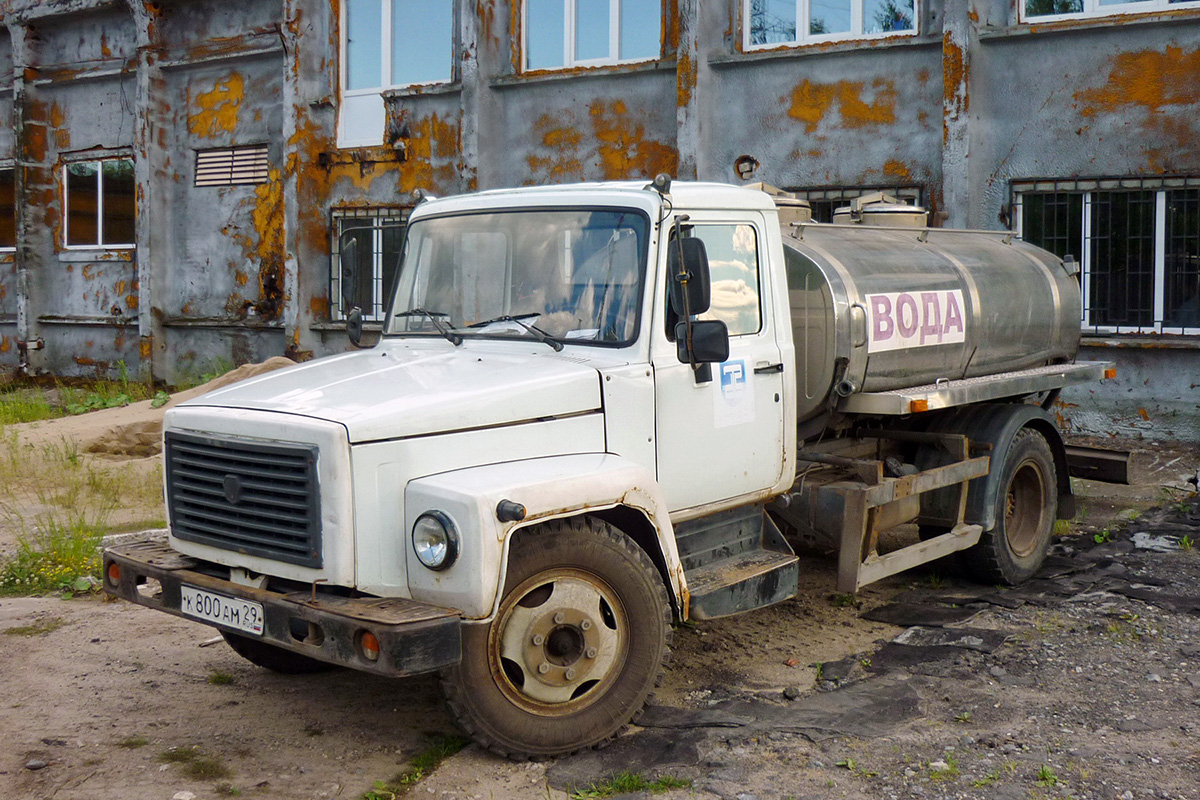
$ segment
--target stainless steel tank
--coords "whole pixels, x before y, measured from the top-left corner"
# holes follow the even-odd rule
[[[1005,233],[809,223],[782,227],[795,347],[799,422],[817,417],[839,395],[883,391],[1006,372],[1072,360],[1080,339],[1080,292],[1074,270],[1052,254]]]

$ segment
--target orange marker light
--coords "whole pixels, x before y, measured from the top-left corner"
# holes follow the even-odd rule
[[[379,657],[380,651],[379,641],[375,635],[368,631],[364,631],[360,637],[360,647],[365,658],[371,661],[377,661]]]
[[[120,585],[121,575],[121,570],[119,565],[115,562],[111,562],[107,569],[107,578],[110,584],[114,587]]]
[[[1105,368],[1103,375],[1104,379],[1114,379],[1117,374],[1116,368],[1110,368]]]
[[[915,413],[921,413],[929,410],[929,403],[927,399],[921,399],[919,400],[914,400],[910,401],[910,412]]]

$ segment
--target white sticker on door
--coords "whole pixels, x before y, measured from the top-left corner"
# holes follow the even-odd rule
[[[746,361],[740,360],[730,360],[715,366],[717,386],[714,387],[714,415],[715,427],[722,428],[753,422],[756,412],[753,383],[749,378]]]

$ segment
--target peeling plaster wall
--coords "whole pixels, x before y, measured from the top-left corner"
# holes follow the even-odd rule
[[[1001,210],[1009,203],[1009,181],[1042,177],[1200,174],[1200,113],[1200,25],[1156,25],[1132,24],[1087,30],[985,38],[975,59],[972,116],[972,183],[974,195],[969,225],[998,227]]]
[[[1117,379],[1064,389],[1056,410],[1061,425],[1068,431],[1102,438],[1117,436],[1153,441],[1200,443],[1200,350],[1192,349],[1105,347],[1084,347],[1079,356],[1084,359],[1113,361],[1117,366]]]
[[[921,5],[921,35],[742,53],[740,0],[669,0],[663,57],[654,63],[521,74],[517,6],[508,0],[458,2],[459,71],[451,84],[385,91],[386,128],[382,147],[337,149],[340,0],[0,0],[0,161],[23,164],[24,248],[0,257],[0,370],[18,366],[17,317],[27,308],[28,334],[46,347],[28,352],[28,370],[77,375],[111,371],[119,360],[166,381],[182,380],[226,363],[286,353],[301,359],[346,350],[345,330],[331,317],[330,250],[333,210],[412,205],[423,190],[438,195],[515,185],[649,177],[660,171],[686,178],[738,182],[733,163],[744,154],[760,163],[752,179],[787,186],[919,185],[938,223],[999,229],[1006,218],[1010,181],[1038,177],[1200,174],[1200,11],[1180,9],[1104,22],[1092,20],[1025,26],[1014,24],[1014,0],[932,0]],[[1125,383],[1075,393],[1078,409],[1064,405],[1064,419],[1081,430],[1103,431],[1104,407],[1112,407],[1110,427],[1200,438],[1196,412],[1179,375],[1194,370],[1195,351],[1110,348],[1087,349],[1086,355],[1117,360]],[[139,173],[137,251],[65,252],[62,246],[61,161],[82,154],[133,153]],[[194,188],[196,150],[267,143],[271,171],[266,184]],[[32,68],[13,72],[20,57]]]

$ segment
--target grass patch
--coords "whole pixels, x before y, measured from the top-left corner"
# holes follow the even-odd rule
[[[211,685],[231,685],[237,681],[232,674],[217,670],[210,672],[207,678],[207,682]]]
[[[376,781],[374,788],[363,795],[361,800],[392,800],[407,793],[418,783],[436,770],[443,761],[461,750],[469,743],[467,739],[454,735],[438,737],[432,745],[412,758],[409,766],[389,781]]]
[[[148,739],[140,735],[131,735],[118,742],[117,746],[124,749],[137,749],[145,746],[150,743]]]
[[[184,776],[198,780],[218,780],[230,777],[231,771],[218,759],[203,753],[197,746],[178,748],[171,748],[159,754],[158,759],[161,763],[176,765]]]
[[[31,595],[59,592],[72,595],[98,590],[101,565],[99,547],[103,532],[81,520],[68,521],[50,520],[47,527],[36,532],[19,535],[17,554],[0,565],[0,596]]]
[[[583,789],[576,789],[570,795],[571,800],[589,800],[593,798],[607,798],[638,791],[654,794],[662,793],[677,788],[690,788],[693,783],[689,780],[667,776],[651,781],[636,773],[622,772],[598,783],[594,783]]]
[[[12,627],[8,628],[3,632],[7,635],[15,635],[31,637],[40,635],[52,632],[64,626],[67,622],[61,618],[49,617],[38,621],[29,625]]]
[[[1042,764],[1035,777],[1035,782],[1040,786],[1047,787],[1051,787],[1059,785],[1060,781],[1054,769],[1048,765]]]
[[[957,760],[953,755],[947,754],[942,761],[930,763],[929,777],[933,782],[948,781],[956,779],[959,776],[960,772]],[[934,764],[938,765],[935,769]]]

